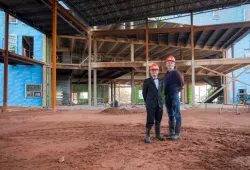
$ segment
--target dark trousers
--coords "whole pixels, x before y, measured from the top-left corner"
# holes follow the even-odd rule
[[[163,108],[158,107],[146,106],[147,113],[147,117],[146,128],[147,128],[151,129],[154,124],[155,121],[155,125],[160,125],[162,118],[163,112]]]

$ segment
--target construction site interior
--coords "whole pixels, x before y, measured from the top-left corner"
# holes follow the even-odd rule
[[[250,64],[250,0],[218,0],[214,1],[200,0],[171,0],[167,1],[151,0],[110,0],[106,1],[96,0],[92,1],[88,0],[0,0],[0,87],[0,170],[19,169],[59,169],[128,170],[132,169],[165,170],[185,170],[190,169],[219,170],[230,169],[245,170],[250,169]],[[181,73],[184,80],[184,89],[179,93],[183,120],[181,138],[177,141],[158,141],[153,136],[151,145],[144,144],[146,119],[147,115],[142,93],[143,81],[150,77],[149,66],[154,63],[160,65],[159,78],[163,79],[166,69],[165,58],[170,55],[176,57],[175,68]],[[161,133],[166,133],[168,129],[168,115],[164,104]],[[165,96],[162,91],[163,101]]]

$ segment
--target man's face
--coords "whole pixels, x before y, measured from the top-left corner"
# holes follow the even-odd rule
[[[150,73],[152,77],[157,77],[159,73],[159,70],[150,70]]]
[[[168,61],[167,63],[166,61],[166,66],[168,71],[172,71],[174,68],[175,64],[176,63],[172,61]]]

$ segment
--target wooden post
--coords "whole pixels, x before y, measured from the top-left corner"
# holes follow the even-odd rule
[[[52,25],[52,111],[55,112],[56,112],[56,51],[57,35],[57,2],[58,1],[54,0],[53,6],[53,10],[52,12],[53,16]]]
[[[2,111],[4,112],[8,111],[7,110],[8,103],[7,105],[8,97],[8,49],[9,33],[9,15],[6,11],[5,16],[5,39],[4,37],[5,41],[5,45],[4,48],[5,46],[4,62],[4,79],[3,96],[3,107]]]
[[[134,43],[131,41],[130,45],[131,43],[131,62],[135,61],[134,60]]]
[[[193,12],[191,12],[191,46],[192,60],[191,65],[192,63],[192,90],[193,88],[192,93],[192,107],[195,107],[195,72],[194,57],[194,33],[193,18]]]
[[[114,79],[113,83],[114,89],[114,97],[113,98],[115,103],[116,97],[116,83]]]
[[[180,60],[183,60],[184,56],[183,58],[183,49],[180,49]]]
[[[113,80],[111,80],[111,103],[113,103],[114,102],[113,97],[114,97],[113,92]]]
[[[185,87],[181,92],[181,100],[182,104],[185,104]],[[182,75],[184,81],[184,72]]]
[[[131,104],[133,107],[134,103],[134,97],[135,99],[134,92],[134,71],[132,68],[131,75]]]

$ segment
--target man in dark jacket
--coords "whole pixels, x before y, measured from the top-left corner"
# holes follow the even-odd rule
[[[180,132],[182,121],[182,119],[180,111],[180,104],[179,93],[182,89],[183,91],[184,82],[180,72],[174,69],[175,63],[175,58],[172,56],[168,56],[166,59],[166,63],[167,71],[164,76],[164,83],[165,87],[164,88],[165,102],[168,114],[169,120],[169,133],[164,136],[168,136],[173,140],[178,140],[180,137]]]
[[[150,66],[150,70],[151,78],[145,79],[143,85],[143,97],[146,104],[147,115],[146,130],[146,137],[145,142],[147,143],[151,143],[150,135],[150,131],[153,125],[155,124],[155,131],[156,139],[160,140],[161,141],[165,140],[164,138],[160,136],[160,125],[162,118],[163,111],[162,94],[162,88],[163,84],[162,80],[158,79],[157,77],[159,73],[159,68],[157,64],[153,64]]]

